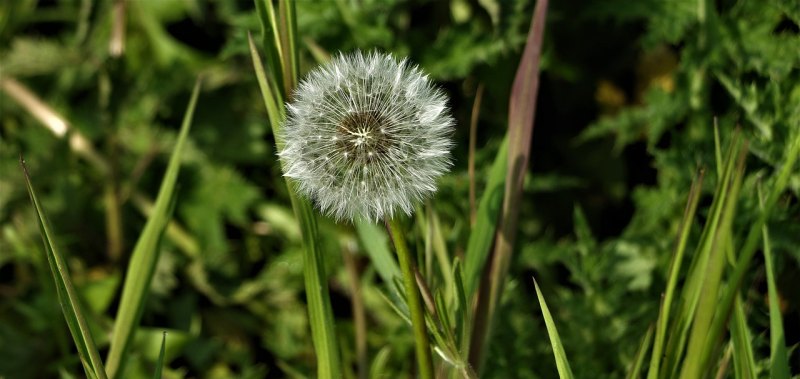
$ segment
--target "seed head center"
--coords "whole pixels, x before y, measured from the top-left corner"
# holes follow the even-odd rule
[[[390,127],[390,121],[376,111],[361,111],[350,113],[342,119],[337,128],[337,134],[335,139],[339,148],[344,152],[343,156],[349,160],[351,159],[357,162],[364,162],[371,161],[385,154],[395,143],[391,137],[385,131]]]

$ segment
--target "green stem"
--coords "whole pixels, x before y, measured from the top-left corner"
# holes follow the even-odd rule
[[[386,219],[386,224],[390,230],[395,247],[403,277],[404,285],[415,338],[416,352],[419,367],[420,377],[423,379],[434,379],[433,366],[429,340],[426,328],[424,315],[419,291],[417,287],[410,254],[402,230],[396,218]]]

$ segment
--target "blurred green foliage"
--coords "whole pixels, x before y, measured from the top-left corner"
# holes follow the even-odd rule
[[[152,376],[159,354],[162,330],[168,330],[164,377],[303,377],[313,372],[314,359],[303,294],[301,239],[287,196],[248,51],[246,34],[260,29],[251,1],[126,1],[124,9],[124,53],[109,48],[115,38],[115,1],[19,1],[0,2],[0,267],[0,377],[34,378],[81,371],[61,314],[17,157],[23,153],[83,301],[99,349],[105,353],[127,261],[167,164],[195,77],[204,76],[204,85],[183,159],[174,229],[167,233],[127,372],[132,377]],[[795,0],[660,1],[572,0],[550,3],[531,165],[520,213],[518,243],[487,360],[486,378],[555,378],[556,370],[531,278],[535,274],[549,306],[576,377],[620,377],[625,373],[648,326],[654,322],[671,251],[691,181],[697,166],[714,167],[713,123],[717,121],[725,137],[738,125],[750,142],[750,154],[734,231],[746,230],[757,215],[756,184],[776,171],[790,141],[800,130],[800,8]],[[509,91],[534,5],[530,0],[440,0],[298,0],[297,11],[302,73],[317,64],[312,53],[381,48],[417,62],[450,94],[457,127],[454,171],[442,180],[433,207],[437,210],[448,250],[453,256],[464,250],[469,232],[467,156],[469,118],[477,85],[486,85],[480,117],[476,158],[478,195],[505,130]],[[414,345],[406,326],[381,295],[389,292],[351,227],[324,220],[320,229],[328,256],[334,311],[345,360],[354,362],[352,287],[341,254],[354,252],[367,317],[369,358],[384,357],[382,376],[391,378],[409,370]],[[800,318],[800,247],[800,173],[796,171],[769,224],[783,320]],[[759,260],[742,287],[761,370],[769,340],[764,266]],[[62,137],[47,129],[8,87],[9,80],[20,83],[68,123],[70,132]],[[798,324],[785,322],[792,373],[800,372]],[[709,174],[698,214],[705,217],[716,178]],[[76,134],[86,138],[101,163],[69,141]],[[419,230],[410,242],[421,246],[424,234]],[[690,235],[699,238],[699,225]]]

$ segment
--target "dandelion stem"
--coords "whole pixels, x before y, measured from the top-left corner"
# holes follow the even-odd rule
[[[410,254],[401,228],[396,218],[387,219],[386,223],[390,231],[398,258],[401,270],[415,338],[416,352],[421,379],[434,379],[433,366],[429,340],[426,328],[424,315],[419,291],[416,282]]]

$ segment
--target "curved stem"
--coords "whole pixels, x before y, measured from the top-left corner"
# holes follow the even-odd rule
[[[434,379],[433,366],[429,340],[426,328],[424,315],[419,291],[416,282],[410,254],[402,231],[398,221],[394,218],[386,220],[386,224],[390,230],[401,269],[415,340],[416,352],[421,379]]]

